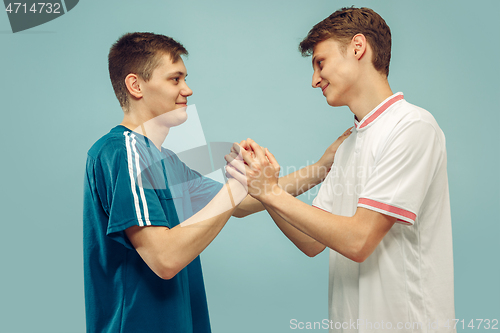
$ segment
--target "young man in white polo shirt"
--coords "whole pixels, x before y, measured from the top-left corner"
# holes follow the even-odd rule
[[[314,256],[330,247],[329,326],[331,332],[454,332],[453,261],[451,223],[446,162],[445,137],[432,115],[428,112],[405,101],[402,93],[393,94],[387,79],[389,68],[391,41],[390,29],[382,18],[370,8],[343,8],[313,27],[299,47],[303,55],[311,55],[314,70],[312,86],[321,89],[330,106],[347,105],[355,116],[355,126],[350,137],[341,145],[335,157],[334,164],[311,207],[283,191],[277,181],[279,166],[273,155],[248,139],[242,151],[243,158],[247,165],[237,158],[230,163],[228,173],[241,181],[246,173],[249,193],[263,203],[279,227],[296,246],[309,256]]]

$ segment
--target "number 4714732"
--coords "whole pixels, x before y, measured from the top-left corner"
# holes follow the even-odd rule
[[[10,14],[14,13],[15,14],[22,13],[26,14],[30,12],[36,14],[40,14],[43,12],[49,14],[53,13],[56,14],[61,14],[60,10],[61,6],[60,3],[33,3],[28,11],[26,3],[9,3],[6,8],[6,12]]]

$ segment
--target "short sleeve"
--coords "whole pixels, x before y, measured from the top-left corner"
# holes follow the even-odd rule
[[[422,203],[429,188],[445,155],[444,139],[441,132],[437,126],[422,120],[412,120],[397,126],[375,159],[375,167],[369,176],[359,197],[358,206],[376,211],[397,218],[399,223],[411,225],[415,222]]]
[[[191,202],[192,212],[193,215],[205,207],[217,194],[222,188],[223,184],[209,178],[190,168],[175,155],[174,156],[179,169],[183,174],[185,179]]]
[[[147,184],[148,178],[143,176],[139,165],[142,159],[138,151],[124,145],[120,143],[110,144],[103,148],[97,162],[99,167],[95,175],[101,180],[96,184],[105,210],[109,217],[106,233],[108,236],[129,248],[133,248],[124,231],[131,226],[146,226],[151,225],[171,227],[165,215],[158,195],[153,186]]]
[[[192,170],[191,171],[196,173],[199,176],[192,178],[189,184],[189,188],[191,197],[191,202],[193,210],[193,214],[195,214],[206,206],[217,194],[221,190],[223,186],[222,184],[216,181],[202,175]]]

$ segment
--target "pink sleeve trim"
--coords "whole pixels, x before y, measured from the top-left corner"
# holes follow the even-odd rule
[[[400,219],[398,220],[409,222],[409,221],[405,220],[408,219],[414,222],[416,218],[416,214],[413,213],[409,211],[396,207],[373,200],[365,198],[360,198],[358,202],[358,204],[369,206],[377,209],[383,211],[397,215],[406,219],[404,220]]]

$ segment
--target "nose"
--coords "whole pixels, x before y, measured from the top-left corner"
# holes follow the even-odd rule
[[[193,93],[193,92],[189,87],[187,84],[188,83],[185,83],[185,87],[180,91],[182,92],[180,92],[182,96],[187,97],[192,95]]]
[[[318,71],[316,70],[315,69],[312,78],[312,87],[315,88],[316,88],[320,87],[320,82],[321,84],[322,79]]]

